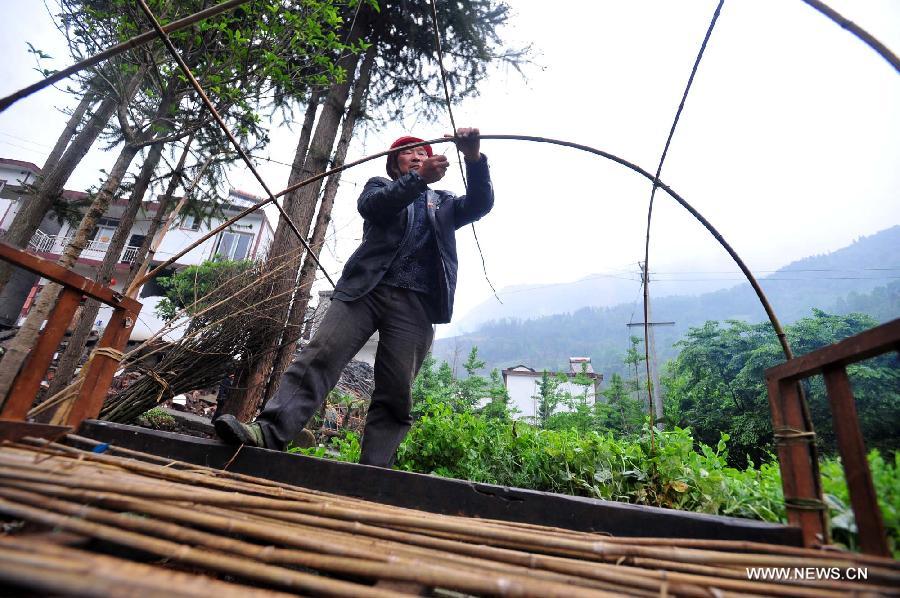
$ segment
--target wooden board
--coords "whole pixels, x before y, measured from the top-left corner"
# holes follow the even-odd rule
[[[95,440],[172,459],[218,468],[228,465],[227,470],[327,492],[436,513],[495,519],[551,526],[580,531],[602,532],[625,537],[655,537],[742,540],[797,546],[802,546],[799,528],[745,519],[710,515],[491,485],[315,458],[267,450],[244,447],[235,455],[237,449],[215,441],[95,420],[86,420],[78,432]]]

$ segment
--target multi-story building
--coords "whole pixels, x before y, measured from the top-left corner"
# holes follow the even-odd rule
[[[236,260],[260,257],[267,251],[274,234],[264,212],[259,209],[202,243],[173,263],[167,274],[213,258],[217,255]],[[164,262],[229,218],[261,200],[255,196],[233,189],[218,215],[203,220],[189,215],[177,220],[160,241],[151,267]],[[0,159],[0,232],[6,230],[23,202],[28,201],[25,185],[34,181],[41,171],[36,165],[15,160]],[[125,199],[113,201],[97,224],[90,240],[74,266],[75,272],[93,279],[107,252],[111,240],[127,204]],[[0,324],[10,326],[20,322],[45,281],[22,271],[18,271],[0,298]],[[49,216],[44,219],[26,249],[46,259],[57,260],[78,228]],[[146,201],[143,205],[131,229],[127,243],[116,264],[112,288],[122,291],[125,276],[146,236],[151,222],[159,206],[157,201]],[[138,340],[160,324],[153,313],[156,302],[153,298],[161,293],[160,287],[151,280],[139,292],[145,306],[131,339]],[[86,198],[85,193],[66,191],[62,197],[72,201]],[[97,325],[103,324],[106,314],[101,310]]]

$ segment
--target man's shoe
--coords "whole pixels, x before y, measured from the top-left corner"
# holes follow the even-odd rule
[[[244,424],[231,415],[227,414],[219,417],[213,423],[217,434],[225,443],[233,445],[245,445],[253,447],[266,448],[262,431],[258,423]]]

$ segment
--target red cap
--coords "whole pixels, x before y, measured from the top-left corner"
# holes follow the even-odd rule
[[[403,136],[394,141],[391,145],[390,149],[405,145],[424,141],[425,140],[416,137],[410,136]],[[426,152],[429,157],[433,156],[433,152],[430,145],[424,145],[423,148]]]

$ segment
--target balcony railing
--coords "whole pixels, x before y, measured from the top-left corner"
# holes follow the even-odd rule
[[[49,235],[37,229],[28,245],[28,249],[38,253],[47,253],[57,255],[61,255],[64,249],[71,241],[73,237],[67,236]],[[109,243],[96,240],[90,240],[82,252],[80,257],[87,259],[102,260],[109,248]],[[127,246],[123,251],[119,261],[129,263],[134,261],[140,248],[135,246]]]

